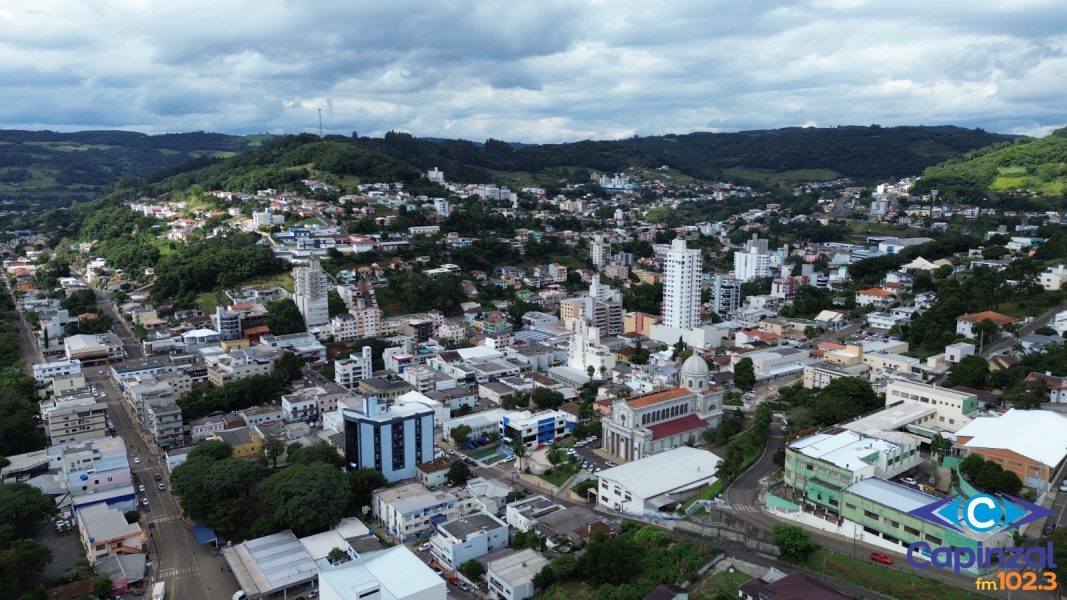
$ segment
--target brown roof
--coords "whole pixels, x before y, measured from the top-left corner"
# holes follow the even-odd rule
[[[423,463],[416,466],[416,469],[424,473],[428,474],[450,469],[455,459],[450,457],[443,457],[429,462]]]
[[[772,583],[768,583],[761,579],[754,579],[742,585],[740,591],[752,597],[759,598],[773,598],[777,600],[843,600],[849,597],[840,593],[802,572],[797,571]]]
[[[682,388],[675,388],[668,390],[649,394],[637,397],[632,399],[627,402],[630,407],[635,408],[641,408],[691,395],[689,390]]]
[[[984,311],[977,313],[966,314],[957,318],[958,321],[968,321],[976,323],[986,320],[990,320],[999,326],[1003,326],[1015,322],[1015,318],[992,311]]]
[[[877,288],[868,288],[870,289],[861,290],[856,293],[858,297],[858,295],[864,295],[882,297],[886,297],[893,296],[893,294],[885,289]]]

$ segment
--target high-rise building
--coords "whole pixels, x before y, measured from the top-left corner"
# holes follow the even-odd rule
[[[747,243],[744,249],[734,253],[734,276],[743,283],[756,278],[770,276],[771,256],[768,252],[767,247],[768,242],[764,239],[760,239],[754,234],[752,239]]]
[[[675,239],[667,253],[664,271],[665,278],[663,312],[664,326],[685,329],[693,329],[700,325],[700,285],[702,265],[702,257],[699,249],[688,249],[685,240]]]
[[[609,262],[610,254],[610,244],[604,241],[603,236],[599,235],[595,235],[593,240],[589,245],[591,262],[597,267],[603,267]]]
[[[720,275],[716,275],[714,279],[712,294],[712,310],[719,315],[724,317],[729,313],[735,310],[740,306],[741,298],[741,283],[737,278]]]
[[[344,422],[344,450],[346,462],[351,469],[374,469],[379,471],[391,482],[415,477],[417,465],[433,460],[435,409],[426,403],[415,401],[389,406],[375,396],[365,396],[363,402],[363,411],[357,411],[345,408],[341,411]]]
[[[293,298],[305,321],[305,325],[309,328],[329,324],[328,299],[327,295],[329,287],[326,274],[322,271],[317,258],[311,257],[308,267],[298,267],[293,270],[294,286],[294,293]]]

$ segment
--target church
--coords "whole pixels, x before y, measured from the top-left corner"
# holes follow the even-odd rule
[[[621,462],[629,462],[693,442],[700,442],[701,434],[706,430],[716,428],[721,420],[723,391],[709,384],[709,371],[706,360],[695,354],[683,363],[679,376],[679,387],[626,399],[618,399],[613,403],[610,416],[603,421],[602,449],[618,457]]]

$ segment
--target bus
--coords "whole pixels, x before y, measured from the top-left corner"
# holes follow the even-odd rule
[[[165,600],[166,589],[165,582],[160,581],[155,583],[152,589],[152,600]]]

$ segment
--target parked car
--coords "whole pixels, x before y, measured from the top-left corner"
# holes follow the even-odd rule
[[[1047,520],[1042,532],[1042,535],[1046,536],[1050,536],[1055,532],[1056,528],[1056,524],[1052,519]]]
[[[166,487],[164,483],[159,483],[158,486],[158,490],[161,491],[165,491]]]
[[[917,480],[912,477],[902,477],[901,482],[907,485],[914,486],[918,484]]]
[[[138,486],[138,490],[139,492],[144,493],[146,488],[144,488],[146,487],[142,484]]]
[[[147,497],[143,497],[141,500],[141,505],[145,507],[148,507],[149,505],[149,501]]]
[[[878,553],[873,553],[870,555],[870,559],[875,562],[886,565],[893,565],[893,559],[887,556],[883,553]]]
[[[155,481],[161,481],[162,479],[162,477],[160,473],[155,473],[154,476]]]
[[[1059,488],[1060,492],[1067,492],[1067,480],[1064,480],[1061,484]]]
[[[134,463],[136,464],[140,464],[141,462],[141,461],[140,457],[135,457],[134,459]]]

